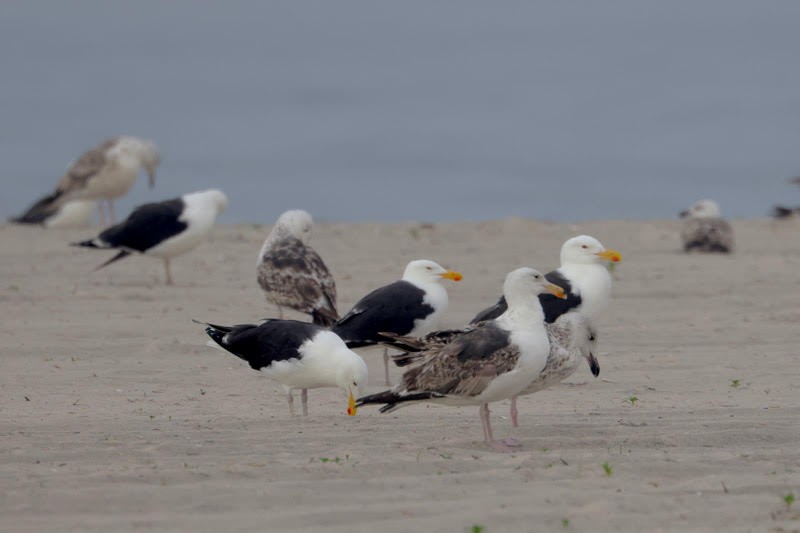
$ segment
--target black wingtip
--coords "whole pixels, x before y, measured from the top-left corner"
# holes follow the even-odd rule
[[[600,368],[599,363],[595,356],[594,355],[590,353],[589,359],[590,369],[594,377],[598,377],[600,373]]]
[[[223,347],[223,339],[226,333],[217,329],[216,329],[209,325],[205,329],[206,332],[211,339],[219,345]]]
[[[119,252],[114,256],[105,262],[96,267],[93,271],[96,271],[108,265],[126,257],[132,253],[124,250]]]

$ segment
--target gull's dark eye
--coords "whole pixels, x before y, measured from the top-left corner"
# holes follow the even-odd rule
[[[585,244],[581,246],[583,249],[588,249],[588,245],[585,245]]]
[[[357,387],[358,385],[356,381],[353,381],[353,385]]]
[[[596,339],[597,338],[593,335],[590,335],[589,340],[591,341],[595,341]]]

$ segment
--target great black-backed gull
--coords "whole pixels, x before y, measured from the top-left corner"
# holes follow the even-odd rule
[[[102,201],[107,201],[109,216],[109,224],[115,222],[113,200],[126,194],[134,183],[141,169],[147,171],[150,187],[154,186],[156,168],[160,161],[160,154],[155,144],[151,141],[129,136],[120,136],[109,139],[81,155],[69,168],[57,184],[53,192],[45,196],[32,205],[23,215],[17,217],[12,221],[23,223],[38,223],[54,215],[63,204],[72,200],[97,200],[102,225],[107,223]]]
[[[389,412],[410,402],[429,401],[450,405],[479,405],[485,442],[498,451],[511,451],[507,445],[493,439],[489,415],[489,403],[506,399],[518,394],[538,378],[545,367],[550,351],[550,346],[544,324],[544,314],[536,295],[547,292],[560,297],[565,297],[563,289],[547,281],[543,275],[531,268],[520,268],[508,274],[503,289],[508,305],[506,312],[496,319],[482,322],[455,336],[445,345],[435,344],[423,352],[420,364],[412,367],[404,373],[400,383],[390,390],[360,398],[356,405],[378,403],[385,404],[380,412]]]
[[[303,415],[307,415],[307,390],[315,388],[338,387],[348,395],[347,414],[354,416],[356,412],[355,397],[363,392],[368,380],[367,366],[361,357],[349,349],[337,335],[318,325],[291,320],[269,319],[259,325],[237,325],[228,327],[208,324],[205,330],[211,339],[224,349],[245,361],[253,368],[281,384],[286,392],[291,416],[294,416],[292,390],[301,389],[301,396]]]
[[[730,253],[733,249],[734,242],[732,229],[729,223],[721,217],[719,205],[714,200],[701,200],[696,202],[686,210],[681,212],[680,216],[683,220],[681,231],[682,244],[685,252],[705,252]]]
[[[596,316],[610,303],[611,277],[604,263],[608,261],[618,263],[621,259],[621,254],[615,250],[607,249],[596,239],[585,234],[567,240],[562,246],[560,255],[561,267],[546,274],[548,280],[564,288],[568,297],[563,300],[544,294],[539,297],[547,322],[552,322],[559,316],[573,309],[579,309],[591,318]],[[469,323],[473,324],[481,321],[495,318],[504,312],[506,308],[505,300],[502,296],[496,304],[478,313]]]
[[[126,220],[101,232],[96,238],[78,242],[71,245],[99,249],[119,249],[119,253],[100,265],[95,270],[99,269],[127,256],[136,253],[163,259],[166,273],[166,283],[170,286],[173,282],[170,269],[170,259],[193,249],[206,239],[212,228],[218,215],[224,211],[227,206],[227,198],[221,191],[214,189],[185,194],[178,198],[155,203],[149,203],[135,208]]]
[[[278,219],[270,234],[265,241],[259,255],[257,265],[257,280],[268,300],[278,306],[279,317],[283,318],[283,306],[311,315],[313,323],[327,327],[333,325],[339,318],[336,306],[336,285],[331,273],[317,252],[308,245],[313,224],[313,220],[310,214],[302,210],[291,210],[283,213]]]
[[[357,302],[352,309],[333,326],[332,330],[338,335],[352,348],[374,345],[384,340],[380,333],[385,332],[401,335],[420,336],[433,330],[448,304],[448,295],[446,290],[440,283],[441,279],[462,280],[462,275],[457,272],[445,269],[435,262],[428,260],[415,260],[408,263],[401,279],[390,284],[374,290]],[[389,385],[388,354],[384,348],[385,385]]]

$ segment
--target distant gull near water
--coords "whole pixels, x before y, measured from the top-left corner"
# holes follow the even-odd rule
[[[684,252],[695,252],[730,253],[733,249],[734,241],[732,228],[728,222],[721,217],[719,205],[714,200],[701,200],[696,202],[686,210],[681,212],[680,216],[683,220],[681,231],[681,238]]]
[[[172,285],[173,281],[170,269],[170,259],[187,252],[198,246],[207,238],[217,218],[227,207],[227,197],[220,190],[210,189],[184,195],[179,198],[153,203],[145,204],[134,209],[126,220],[101,232],[96,238],[73,243],[73,246],[101,249],[119,249],[119,253],[100,265],[95,270],[102,268],[131,254],[140,254],[163,259],[167,284]]]
[[[53,192],[45,196],[33,204],[26,212],[11,220],[20,223],[40,224],[51,217],[67,202],[75,200],[97,200],[102,225],[107,223],[102,201],[108,202],[108,222],[115,222],[113,200],[126,194],[134,183],[141,169],[145,169],[148,175],[150,188],[154,186],[156,168],[161,160],[159,152],[154,142],[130,136],[119,136],[105,141],[96,147],[84,153],[69,168],[57,184]]]

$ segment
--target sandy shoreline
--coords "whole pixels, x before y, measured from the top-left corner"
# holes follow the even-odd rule
[[[480,223],[414,224],[318,224],[312,242],[337,278],[340,309],[344,311],[370,289],[397,278],[408,259],[430,258],[465,274],[461,284],[448,284],[451,304],[442,326],[459,326],[498,296],[504,273],[524,264],[546,271],[557,266],[560,243],[576,234],[589,233],[625,256],[615,271],[614,302],[599,322],[601,379],[594,380],[585,365],[567,383],[520,400],[519,452],[505,456],[483,448],[477,409],[415,406],[387,416],[364,407],[354,419],[342,415],[346,403],[337,390],[310,391],[310,417],[291,419],[279,388],[230,355],[206,347],[204,333],[191,318],[229,323],[250,322],[273,314],[255,282],[255,256],[270,227],[243,225],[216,228],[211,242],[172,263],[176,287],[163,287],[160,262],[133,257],[97,273],[87,273],[109,255],[67,247],[66,243],[92,235],[94,230],[51,230],[1,225],[0,371],[0,529],[9,531],[246,530],[289,531],[464,531],[479,523],[487,531],[791,531],[800,529],[800,502],[787,511],[782,497],[792,491],[800,501],[800,389],[797,346],[800,317],[800,221],[734,220],[738,250],[730,257],[679,254],[678,221],[555,223],[511,219]],[[363,352],[370,369],[370,391],[380,390],[383,369],[378,350]],[[498,437],[510,432],[506,403],[492,406],[493,424]]]

